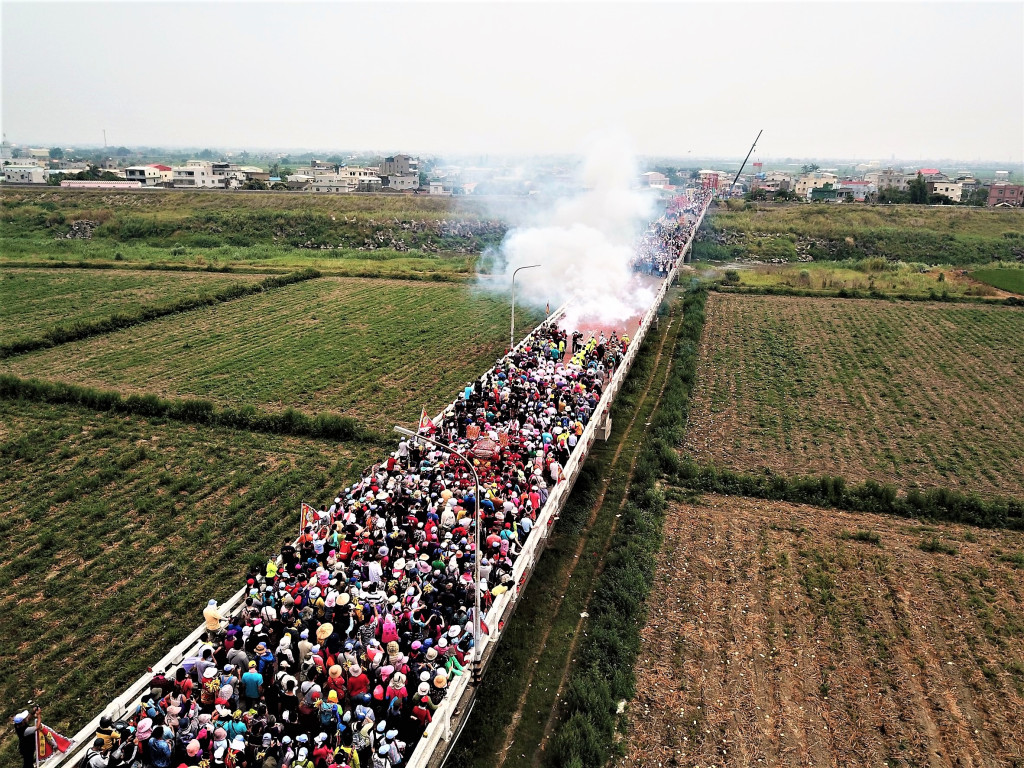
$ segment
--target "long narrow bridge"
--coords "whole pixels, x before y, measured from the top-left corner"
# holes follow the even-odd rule
[[[607,439],[611,429],[610,416],[612,405],[628,374],[647,334],[656,320],[658,310],[667,293],[676,280],[681,265],[689,262],[693,238],[707,211],[706,200],[696,215],[693,228],[673,267],[661,282],[651,304],[642,315],[627,351],[605,388],[601,398],[564,470],[565,479],[552,490],[514,566],[514,587],[496,597],[483,619],[491,631],[476,639],[480,647],[480,667],[474,674],[455,677],[450,683],[447,694],[435,711],[431,722],[405,764],[406,768],[441,768],[468,718],[477,694],[478,685],[493,658],[505,627],[515,611],[546,546],[554,523],[566,504],[593,444],[598,439]],[[146,674],[105,706],[100,713],[74,736],[74,746],[68,753],[56,756],[46,763],[46,768],[75,767],[91,744],[103,714],[116,720],[132,710],[149,687],[152,674]],[[155,670],[165,670],[169,676],[188,658],[199,654],[206,625],[200,625],[151,667]],[[243,587],[219,607],[223,615],[233,615],[240,610],[249,588]],[[567,306],[563,305],[543,322],[547,324],[565,315]],[[437,424],[455,407],[452,403],[434,419]],[[486,377],[493,368],[480,377]]]

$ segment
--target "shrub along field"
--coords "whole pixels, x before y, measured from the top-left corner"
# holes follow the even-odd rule
[[[476,254],[502,239],[507,225],[486,212],[481,204],[454,198],[437,199],[426,196],[349,195],[159,191],[129,193],[104,190],[47,190],[6,190],[0,211],[2,263],[103,263],[211,268],[289,268],[310,266],[342,274],[465,277],[472,273]],[[92,226],[90,239],[67,239],[68,233],[79,232],[86,222]]]
[[[630,724],[623,742],[628,754],[618,765],[640,768],[667,766],[825,766],[1019,765],[1024,741],[1024,533],[985,530],[955,525],[931,526],[879,515],[824,512],[816,507],[711,495],[670,504],[637,667],[637,696],[629,706]]]
[[[79,408],[0,400],[0,529],[7,553],[0,568],[0,599],[4,606],[0,630],[0,696],[3,700],[0,763],[11,766],[16,760],[16,741],[8,734],[12,707],[30,697],[42,702],[49,723],[70,735],[199,623],[207,598],[226,599],[237,590],[250,563],[260,562],[297,531],[299,502],[322,503],[378,456],[377,446],[280,437],[127,416],[100,414]]]
[[[946,267],[931,267],[893,262],[876,257],[855,262],[823,262],[776,265],[760,265],[728,271],[726,285],[736,285],[740,289],[790,289],[807,294],[835,295],[841,292],[890,297],[902,296],[952,300],[968,297],[1000,299],[1006,295],[978,276],[981,272],[968,273],[963,270]],[[998,272],[1012,270],[992,270]]]
[[[873,480],[903,489],[939,487],[985,495],[1024,497],[1024,389],[1024,311],[1015,308],[872,301],[711,294],[685,448],[697,462],[733,470],[791,475],[836,475],[852,482]]]
[[[0,372],[83,385],[130,394],[204,398],[222,406],[252,405],[271,411],[292,407],[309,412],[336,411],[382,431],[397,422],[415,421],[424,405],[434,412],[449,401],[456,389],[486,370],[506,348],[509,312],[507,298],[482,296],[462,285],[324,277],[182,314],[166,317],[135,327],[2,361]],[[526,332],[544,316],[519,304],[516,326]]]
[[[751,205],[737,211],[715,208],[702,227],[701,241],[695,244],[694,258],[725,261],[738,258],[794,260],[801,254],[828,261],[879,257],[892,261],[931,264],[983,264],[1000,260],[1011,261],[1024,255],[1024,210],[952,207],[804,204],[761,206]]]

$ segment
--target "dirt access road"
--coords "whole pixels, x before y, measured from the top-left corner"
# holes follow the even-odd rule
[[[806,506],[709,495],[693,503],[674,502],[669,512],[638,669],[638,698],[631,703],[626,756],[618,765],[639,768],[678,766],[1024,766],[1024,533],[946,525],[931,527],[898,518],[823,510]]]

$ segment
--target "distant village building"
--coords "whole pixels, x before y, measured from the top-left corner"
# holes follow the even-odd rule
[[[23,183],[44,184],[46,181],[46,170],[40,166],[33,163],[34,164],[10,164],[3,166],[3,178],[6,183]]]
[[[875,185],[865,180],[848,180],[840,182],[839,187],[840,195],[850,197],[854,201],[861,202],[865,201],[868,196],[876,191]]]
[[[933,180],[927,182],[927,189],[929,194],[936,194],[944,196],[955,202],[961,202],[962,198],[962,186],[960,183],[947,180]]]
[[[382,187],[396,191],[408,191],[418,189],[419,185],[419,176],[418,175],[384,175],[381,177],[382,181]]]
[[[448,196],[452,195],[452,191],[451,187],[445,185],[444,181],[437,180],[429,181],[429,194],[433,196]]]
[[[659,172],[652,171],[641,174],[640,179],[640,183],[642,187],[659,189],[663,189],[669,186],[669,180],[667,176]]]
[[[789,191],[792,185],[792,177],[788,174],[781,172],[769,172],[755,175],[751,182],[751,190],[762,189],[770,193],[785,192]]]
[[[143,186],[157,186],[163,182],[164,178],[160,169],[153,165],[147,165],[143,166],[131,166],[125,169],[125,177],[126,181],[137,181]],[[172,172],[172,182],[173,180],[173,170]]]
[[[223,187],[223,175],[214,175],[214,164],[208,161],[189,160],[185,166],[177,166],[172,169],[174,187],[191,188],[214,188]]]
[[[996,182],[989,188],[988,206],[1011,207],[1019,207],[1024,206],[1024,185],[1016,185],[1003,182]]]
[[[382,184],[382,180],[373,169],[354,166],[343,166],[333,173],[324,173],[309,178],[307,187],[314,192],[337,193],[368,192],[380,191]],[[291,183],[295,177],[290,175],[288,179]]]
[[[908,188],[908,175],[901,169],[896,169],[888,168],[874,173],[870,173],[866,174],[865,179],[869,181],[874,181],[877,190],[880,191],[891,188],[897,191],[905,192]]]
[[[802,175],[795,183],[794,191],[797,196],[806,199],[811,199],[811,190],[818,189],[824,188],[825,184],[830,184],[832,189],[838,189],[839,181],[837,174],[821,171]]]
[[[379,175],[383,177],[403,176],[416,176],[418,182],[419,166],[419,160],[410,156],[402,154],[393,156],[385,157],[379,168]]]

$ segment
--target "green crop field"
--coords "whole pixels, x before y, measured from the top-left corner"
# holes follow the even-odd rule
[[[697,380],[685,447],[699,462],[742,471],[772,470],[784,475],[837,474],[851,481],[876,480],[902,488],[939,486],[986,495],[1024,496],[1024,388],[1024,311],[1014,308],[813,298],[773,297],[712,294],[702,341]]]
[[[1019,294],[1024,294],[1024,269],[1005,269],[994,268],[973,271],[970,276],[974,279],[1008,292]]]
[[[415,420],[424,404],[434,411],[448,402],[457,389],[489,367],[507,346],[508,299],[480,295],[464,285],[325,277],[151,322],[139,326],[2,361],[0,371],[20,376],[69,382],[129,393],[200,397],[224,406],[254,405],[271,411],[292,407],[309,412],[336,411],[379,429]],[[519,307],[516,326],[524,331],[539,322],[543,314]]]
[[[0,342],[4,343],[38,337],[55,326],[106,318],[116,313],[132,314],[142,308],[168,306],[180,300],[208,295],[219,289],[237,284],[250,284],[261,280],[264,275],[233,275],[202,273],[181,273],[146,271],[62,269],[25,269],[7,268],[0,271]]]
[[[730,260],[738,258],[795,260],[801,253],[820,260],[855,260],[878,257],[893,261],[929,264],[984,264],[999,260],[1012,260],[1024,247],[1024,210],[896,205],[885,206],[856,204],[830,205],[822,204],[758,205],[750,204],[738,210],[714,209],[706,219],[699,242],[695,244],[694,259]]]
[[[323,502],[376,457],[376,447],[284,438],[91,413],[83,409],[0,401],[0,526],[6,554],[0,567],[0,599],[4,606],[0,630],[0,695],[7,704],[33,697],[43,703],[50,724],[72,734],[199,623],[207,598],[225,599],[236,591],[248,565],[277,550],[284,536],[297,534],[299,501]],[[0,735],[0,765],[14,765],[17,743],[8,735],[10,719],[6,716]]]
[[[507,224],[491,215],[481,203],[461,199],[403,195],[349,195],[164,191],[132,192],[101,190],[67,190],[48,188],[37,190],[5,190],[0,208],[0,264],[87,263],[204,268],[289,269],[308,266],[342,275],[465,278],[473,273],[476,255],[502,239]],[[90,225],[90,238],[66,238],[86,223]]]

